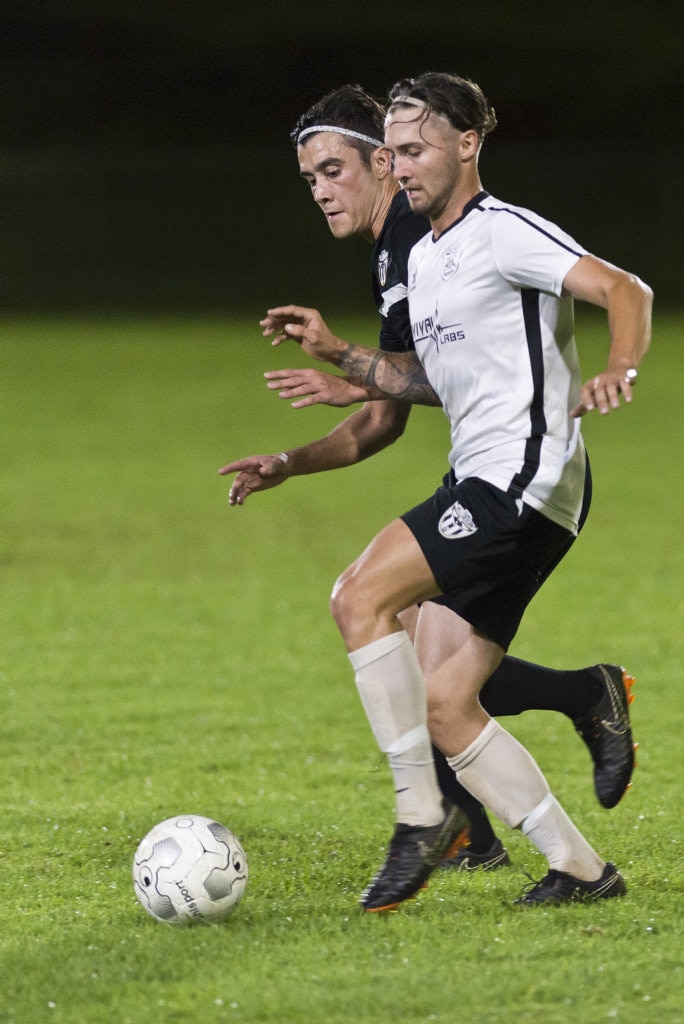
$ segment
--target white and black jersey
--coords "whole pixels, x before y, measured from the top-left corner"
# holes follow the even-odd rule
[[[404,352],[414,349],[408,305],[408,259],[413,245],[423,237],[430,227],[429,220],[411,212],[405,193],[399,192],[393,199],[380,235],[374,244],[372,254],[372,283],[374,299],[381,317],[381,325],[379,346],[382,350]]]
[[[451,423],[451,463],[456,479],[478,477],[532,506],[575,534],[584,492],[586,458],[578,421],[569,414],[580,398],[580,372],[575,344],[572,298],[562,295],[563,278],[586,251],[558,227],[531,212],[499,201],[483,191],[467,205],[461,218],[436,240],[429,233],[413,248],[409,260],[409,306],[415,349]]]

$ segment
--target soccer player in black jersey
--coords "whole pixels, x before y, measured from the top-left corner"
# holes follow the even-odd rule
[[[360,234],[372,243],[373,291],[381,317],[380,350],[412,353],[413,347],[407,301],[407,263],[410,249],[429,229],[428,221],[411,210],[393,175],[390,156],[382,141],[384,110],[358,87],[346,87],[326,97],[303,115],[293,132],[302,173],[336,237]],[[627,710],[629,677],[616,665],[601,665],[581,670],[558,671],[505,657],[481,692],[481,703],[490,715],[509,715],[533,708],[557,709],[570,717],[587,744],[594,760],[597,793],[604,806],[614,806],[622,795],[633,769],[633,750]],[[349,465],[392,443],[404,430],[411,406],[400,399],[390,399],[357,380],[335,377],[313,370],[282,370],[268,374],[270,385],[299,407],[321,402],[342,407],[362,400],[365,404],[325,438],[276,456],[257,456],[225,466],[221,472],[239,472],[231,490],[231,502],[241,504],[250,492],[268,488],[293,475]],[[435,750],[437,771],[444,794],[466,811],[470,819],[470,846],[446,860],[459,868],[494,867],[507,861],[506,852],[494,834],[481,804],[461,787],[439,751]],[[437,649],[450,642],[442,627],[431,630],[424,614],[422,647]],[[440,404],[430,387],[418,399],[413,388],[412,401]],[[402,753],[389,745],[390,764],[402,762]],[[406,612],[405,625],[412,629],[411,616]],[[399,821],[408,819],[398,809]]]

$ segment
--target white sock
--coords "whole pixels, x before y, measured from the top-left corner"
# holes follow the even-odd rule
[[[435,825],[444,818],[441,793],[437,781],[427,723],[427,701],[424,677],[412,644],[406,632],[400,630],[348,654],[356,673],[356,684],[368,719],[379,747],[387,756],[395,785],[397,821],[412,825]]]
[[[553,795],[550,792],[545,800],[530,812],[520,826],[522,831],[530,840],[547,858],[550,867],[567,873],[585,881],[595,881],[601,877],[605,863],[593,849],[574,824]]]
[[[605,865],[560,806],[550,791],[546,780],[529,752],[494,720],[490,720],[476,739],[460,754],[447,760],[457,775],[458,781],[511,828],[520,828],[547,859],[550,867],[563,871],[583,880],[592,881],[600,877]]]

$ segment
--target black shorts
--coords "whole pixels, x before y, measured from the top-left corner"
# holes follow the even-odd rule
[[[456,482],[449,473],[433,496],[401,517],[414,534],[443,594],[433,600],[453,610],[482,633],[507,650],[518,628],[525,609],[542,584],[576,540],[571,532],[513,496],[478,478],[471,478]],[[591,498],[591,478],[588,464],[580,526],[585,522]]]

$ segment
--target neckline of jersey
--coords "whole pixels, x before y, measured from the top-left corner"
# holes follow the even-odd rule
[[[437,239],[432,232],[431,241],[435,244],[440,240],[450,231],[464,220],[471,210],[477,207],[483,199],[489,197],[489,193],[483,190],[478,193],[465,205],[461,216],[443,231]]]

